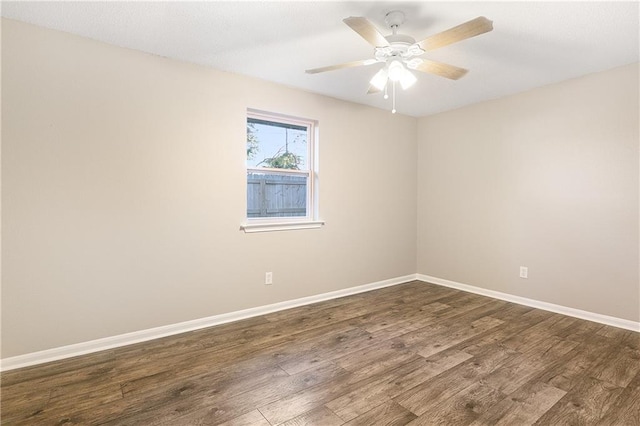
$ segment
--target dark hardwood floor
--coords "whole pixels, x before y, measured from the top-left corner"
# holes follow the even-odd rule
[[[12,425],[104,424],[109,425],[336,425],[640,425],[640,334],[425,283],[413,282],[117,349],[1,374],[1,424]]]

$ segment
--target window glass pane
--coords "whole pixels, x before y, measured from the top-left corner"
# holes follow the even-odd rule
[[[293,124],[274,122],[252,118],[247,118],[247,166],[253,168],[259,167],[298,170],[309,170],[308,157],[308,148],[307,127]]]
[[[261,173],[248,171],[247,176],[247,217],[252,218],[279,217],[303,217],[307,215],[307,190],[308,176],[291,175],[272,173]]]

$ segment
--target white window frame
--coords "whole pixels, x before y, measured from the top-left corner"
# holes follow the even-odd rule
[[[245,233],[319,228],[325,223],[318,219],[317,190],[318,183],[317,162],[317,121],[275,113],[266,112],[252,109],[248,109],[245,121],[249,118],[279,123],[290,124],[307,128],[307,169],[301,170],[282,169],[261,167],[246,167],[245,180],[245,195],[247,190],[246,175],[251,172],[266,173],[272,173],[282,175],[305,176],[307,181],[306,216],[277,217],[269,218],[247,218],[247,207],[245,203],[245,221],[241,224],[241,228]]]

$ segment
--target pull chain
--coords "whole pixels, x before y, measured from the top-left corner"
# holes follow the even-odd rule
[[[396,112],[396,106],[395,108],[396,102],[396,83],[397,82],[393,81],[392,90],[392,111],[391,111],[394,115]]]

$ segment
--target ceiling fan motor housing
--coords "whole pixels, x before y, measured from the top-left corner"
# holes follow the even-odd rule
[[[415,39],[409,36],[400,34],[395,34],[385,37],[390,45],[383,47],[376,47],[374,50],[374,55],[377,61],[382,62],[386,62],[390,59],[408,60],[415,56],[419,56],[426,52],[415,43]]]
[[[385,21],[391,29],[393,33],[385,37],[389,44],[389,46],[375,48],[375,57],[378,62],[388,62],[391,60],[398,59],[402,61],[406,61],[412,57],[421,55],[425,52],[416,44],[416,40],[412,37],[404,34],[399,34],[397,31],[399,26],[405,22],[405,15],[402,11],[394,10],[386,14]]]
[[[415,41],[416,42],[414,38],[407,35],[399,34],[396,33],[385,37],[386,40],[393,46],[393,45],[404,46],[408,47],[410,45],[415,44]]]

